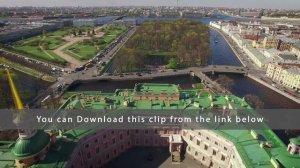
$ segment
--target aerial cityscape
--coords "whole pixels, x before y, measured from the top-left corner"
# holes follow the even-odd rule
[[[223,0],[207,1],[203,0],[129,1],[64,0],[42,1],[25,0],[6,1],[0,0],[0,168],[197,168],[300,168],[300,125],[297,116],[288,116],[285,110],[300,111],[300,3],[294,0],[280,1],[251,1]],[[277,129],[272,123],[271,118],[264,118],[263,122],[255,124],[248,116],[264,116],[259,110],[268,110],[281,111],[279,121],[299,127]],[[90,119],[86,121],[84,129],[73,122],[72,118],[66,116],[65,112],[79,116],[84,113],[97,114],[99,125],[95,126]],[[211,117],[222,116],[210,127],[205,129],[204,124],[195,122],[186,117],[196,112],[200,117]],[[38,110],[40,114],[47,112],[43,127],[27,128],[26,124],[37,125],[35,119],[40,117],[25,118],[33,110]],[[123,119],[122,112],[141,114],[137,116],[130,116],[127,121],[131,126],[125,127],[117,117],[110,121],[108,115],[115,115]],[[231,117],[245,117],[245,111],[248,118],[228,128],[225,122],[231,122]],[[3,127],[4,123],[14,123],[15,128]],[[134,124],[149,121],[144,128]],[[2,117],[8,111],[12,112],[13,119],[9,116]],[[108,122],[109,127],[101,128],[101,124]],[[61,121],[67,123],[69,127],[60,126]],[[249,127],[248,122],[261,127]],[[170,111],[177,115],[179,110],[180,116],[169,115]],[[174,118],[178,119],[172,124]]]

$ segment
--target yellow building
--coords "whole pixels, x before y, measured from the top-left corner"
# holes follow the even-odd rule
[[[294,44],[292,48],[291,47],[291,52],[297,56],[299,59],[300,57],[300,44]]]
[[[296,90],[300,89],[300,68],[288,68],[290,69],[285,69],[282,73],[283,77],[282,84],[293,89],[297,89]]]
[[[262,47],[265,48],[273,48],[278,49],[280,44],[280,39],[273,37],[265,37],[263,41],[262,42]]]
[[[293,89],[298,90],[300,89],[300,68],[298,67],[285,65],[283,64],[271,63],[270,65],[269,63],[267,70],[266,75],[275,81],[278,81],[285,86],[286,86]]]

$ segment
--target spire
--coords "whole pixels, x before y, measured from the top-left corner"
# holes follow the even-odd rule
[[[9,70],[7,68],[6,71],[9,83],[10,88],[14,102],[15,107],[17,110],[24,110],[23,102],[22,102],[16,87],[12,78]],[[19,138],[23,139],[27,139],[30,138],[35,135],[37,131],[35,130],[30,130],[18,129],[19,134]],[[21,111],[18,112],[17,115],[14,120],[14,122],[17,126],[18,128],[22,128],[22,124],[24,124],[26,119],[26,113],[24,113]]]

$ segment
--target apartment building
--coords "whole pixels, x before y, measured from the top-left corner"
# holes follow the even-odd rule
[[[277,81],[288,87],[292,89],[299,90],[300,88],[300,68],[296,66],[290,65],[281,64],[275,63],[270,63],[268,66],[266,74],[269,77],[273,80]]]

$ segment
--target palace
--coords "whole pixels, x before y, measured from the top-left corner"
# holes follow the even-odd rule
[[[218,129],[208,130],[184,129],[169,129],[129,130],[124,129],[120,130],[99,130],[95,129],[89,130],[69,130],[59,131],[58,136],[54,131],[32,130],[27,130],[19,131],[20,137],[16,142],[0,142],[0,167],[30,167],[49,168],[56,167],[79,168],[83,167],[92,168],[97,168],[102,167],[124,152],[131,148],[144,146],[151,147],[168,147],[173,162],[181,162],[184,156],[193,158],[196,162],[205,167],[218,168],[290,168],[300,168],[300,139],[296,138],[291,139],[288,148],[270,129],[258,130],[229,130],[223,129],[221,124]],[[168,84],[146,84],[136,84],[135,89],[119,89],[112,93],[90,92],[79,92],[68,98],[59,109],[71,110],[74,109],[150,109],[154,110],[175,109],[181,109],[185,110],[194,109],[213,109],[217,110],[232,109],[252,109],[244,100],[233,95],[223,95],[215,94],[205,89],[199,90],[181,90],[178,85]]]

